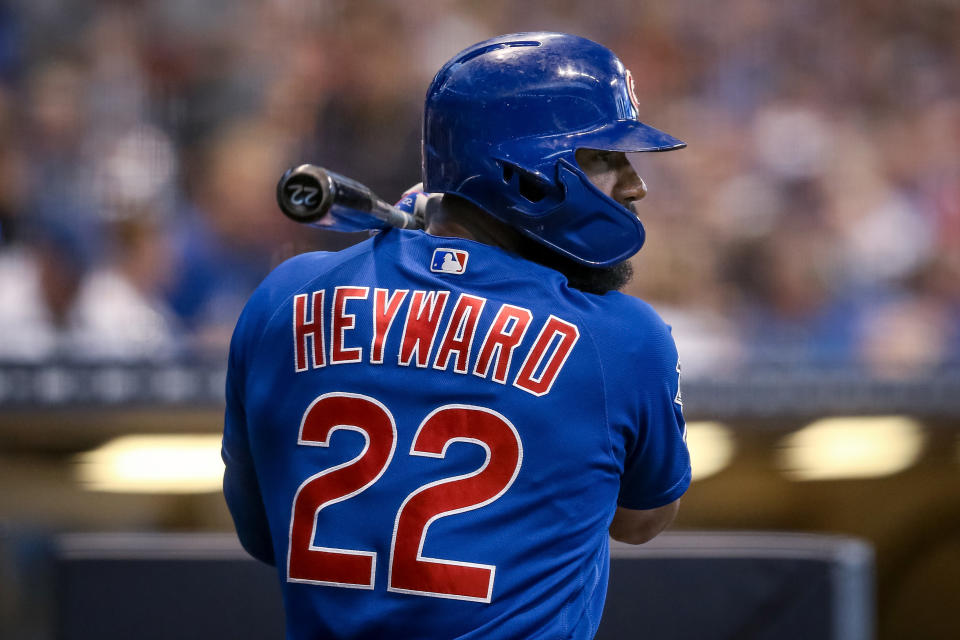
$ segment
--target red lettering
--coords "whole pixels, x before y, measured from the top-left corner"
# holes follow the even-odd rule
[[[540,332],[533,346],[527,355],[515,380],[514,385],[536,396],[542,396],[549,392],[572,349],[579,337],[579,332],[576,326],[551,315]],[[552,346],[552,351],[547,357],[547,351]],[[545,358],[546,364],[541,366]]]
[[[423,368],[428,366],[429,355],[435,339],[440,319],[449,294],[447,291],[414,291],[409,307],[405,323],[401,347],[397,362],[403,366],[409,366],[415,354],[416,366]]]
[[[493,362],[493,380],[505,385],[507,379],[514,349],[522,342],[532,318],[532,313],[527,309],[507,304],[503,304],[491,325],[483,342],[474,370],[474,374],[483,377],[487,376]]]
[[[309,294],[299,294],[294,297],[293,326],[295,345],[295,369],[298,373],[308,370],[307,356],[309,340],[312,353],[312,368],[324,367],[326,363],[323,324],[323,313],[324,289],[312,292],[312,304],[308,307],[307,301]]]
[[[465,294],[461,294],[455,306],[434,362],[434,368],[443,370],[447,368],[451,354],[457,353],[454,369],[457,373],[467,373],[471,346],[479,318],[486,300],[485,298]]]
[[[390,329],[399,309],[406,297],[408,290],[398,290],[388,297],[388,289],[375,288],[373,314],[374,334],[371,346],[370,362],[376,364],[382,364],[385,344]]]
[[[336,288],[331,312],[332,316],[331,329],[331,364],[336,364],[356,362],[360,362],[362,358],[362,347],[344,348],[344,332],[355,327],[355,314],[346,313],[345,309],[347,301],[353,299],[366,299],[368,295],[368,287],[352,287],[342,286]]]

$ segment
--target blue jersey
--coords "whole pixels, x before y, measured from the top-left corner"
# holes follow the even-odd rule
[[[225,493],[242,543],[253,555],[277,565],[286,610],[288,638],[593,638],[607,591],[609,529],[616,506],[648,510],[677,500],[690,484],[690,470],[679,394],[677,353],[668,327],[645,302],[614,292],[599,297],[571,289],[561,274],[488,245],[416,231],[389,230],[342,252],[302,254],[278,267],[253,294],[238,323],[230,348],[223,455],[226,464]]]

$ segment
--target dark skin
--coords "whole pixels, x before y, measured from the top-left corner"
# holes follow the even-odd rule
[[[499,247],[564,273],[573,287],[592,293],[601,293],[622,287],[629,279],[631,272],[628,261],[607,269],[595,269],[581,265],[558,255],[526,237],[508,225],[490,216],[471,203],[457,197],[445,196],[437,207],[429,212],[426,231],[432,235],[464,238]],[[578,149],[575,160],[597,188],[636,214],[635,204],[647,194],[646,186],[630,164],[624,152]],[[631,544],[640,544],[651,540],[673,522],[679,509],[679,500],[657,508],[641,510],[618,507],[610,527],[610,534],[615,540]]]

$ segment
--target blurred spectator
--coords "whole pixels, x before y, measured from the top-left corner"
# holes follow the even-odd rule
[[[30,216],[48,219],[74,220],[81,224],[95,225],[98,213],[94,190],[94,172],[89,153],[88,116],[83,69],[76,63],[63,59],[57,59],[38,66],[29,76],[24,112],[27,118],[27,126],[15,139],[21,144],[30,170],[24,176],[27,180],[27,201],[24,205]]]
[[[150,251],[151,239],[131,229],[123,230],[114,266],[93,268],[96,240],[88,227],[56,223],[32,228],[27,245],[9,249],[0,256],[0,357],[19,361],[68,360],[91,358],[118,360],[171,357],[176,348],[172,326],[163,308],[145,292],[152,270],[162,266],[154,263],[155,252]]]
[[[0,334],[4,337],[0,342],[0,354],[3,358],[25,361],[36,361],[61,354],[69,350],[60,337],[70,333],[75,325],[72,313],[83,278],[89,267],[90,255],[88,244],[78,231],[65,226],[58,228],[48,226],[37,229],[27,246],[20,244],[6,249],[0,256]]]
[[[0,83],[12,80],[15,75],[21,54],[22,44],[20,40],[21,31],[17,13],[5,1],[0,3]]]
[[[834,268],[828,238],[813,224],[795,221],[744,245],[738,253],[731,255],[731,274],[743,296],[734,314],[744,341],[743,348],[747,353],[746,361],[761,364],[789,364],[813,366],[835,366],[849,362],[856,343],[855,329],[859,318],[858,300],[845,297],[850,293],[831,280]]]
[[[908,297],[878,306],[865,318],[861,331],[861,340],[859,357],[873,376],[886,379],[908,379],[935,371],[949,353],[949,342],[954,336],[956,325],[950,326],[950,318],[945,309],[931,301]]]
[[[276,130],[255,121],[241,120],[227,125],[216,134],[190,175],[193,197],[181,214],[173,231],[175,259],[169,300],[174,310],[188,328],[196,332],[199,348],[224,346],[248,297],[276,262],[286,243],[290,228],[276,211],[275,184],[282,172],[292,161],[288,156],[285,139]]]
[[[23,212],[26,193],[27,162],[23,152],[16,144],[2,144],[0,148],[0,247],[16,238]],[[14,100],[12,94],[0,84],[0,140],[12,141],[16,140],[16,131],[19,124],[14,114]]]

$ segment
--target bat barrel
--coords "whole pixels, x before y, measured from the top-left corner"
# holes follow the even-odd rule
[[[286,216],[299,223],[313,223],[322,219],[330,209],[334,200],[333,182],[327,171],[320,167],[308,163],[287,170],[278,182],[276,194],[279,207]]]
[[[383,201],[368,187],[356,181],[318,166],[309,164],[303,164],[286,171],[278,182],[276,194],[278,204],[282,212],[289,218],[299,223],[305,223],[329,230],[351,232],[385,228],[391,226],[401,228],[421,228],[420,220],[416,216],[396,208]]]

